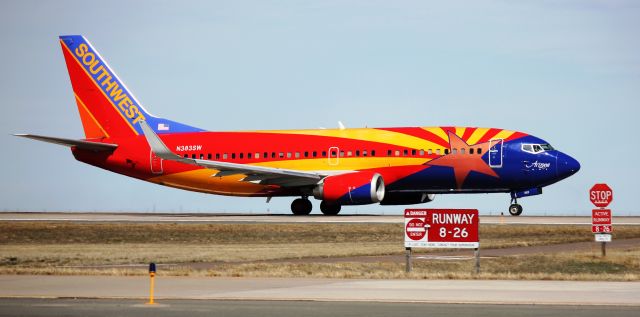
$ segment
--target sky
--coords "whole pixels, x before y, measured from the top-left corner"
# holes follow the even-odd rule
[[[0,33],[4,43],[0,52],[0,93],[2,97],[0,121],[0,211],[111,211],[288,213],[292,198],[274,198],[268,205],[263,198],[234,198],[182,191],[121,176],[75,161],[67,148],[14,137],[11,133],[29,133],[72,138],[84,137],[57,36],[64,34],[81,34],[87,37],[149,112],[155,115],[214,131],[337,127],[340,120],[348,127],[432,126],[479,126],[518,130],[538,136],[581,162],[580,173],[544,189],[544,194],[520,199],[525,215],[588,215],[592,209],[587,192],[594,183],[606,182],[615,190],[611,206],[614,215],[640,215],[634,199],[640,174],[637,164],[640,148],[634,130],[640,116],[640,1],[124,1],[95,2],[77,1],[4,1],[0,2]],[[474,194],[470,195],[441,195],[423,208],[476,208],[485,214],[507,213],[509,194]],[[343,208],[342,213],[400,213],[405,207],[369,205]],[[312,202],[317,213],[319,201]]]

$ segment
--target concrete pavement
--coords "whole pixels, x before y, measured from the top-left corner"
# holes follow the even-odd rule
[[[479,280],[357,280],[281,278],[220,278],[198,277],[157,277],[156,282],[156,297],[162,299],[266,300],[357,301],[439,303],[583,305],[611,305],[640,306],[640,282],[543,281]],[[61,298],[144,298],[148,295],[149,277],[73,276],[0,276],[0,297]]]

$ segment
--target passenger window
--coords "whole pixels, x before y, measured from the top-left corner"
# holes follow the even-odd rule
[[[307,158],[308,158],[309,154],[309,152],[307,151],[304,152],[304,157]]]
[[[213,159],[212,158],[212,154],[210,153],[208,153],[207,158],[209,160]]]
[[[240,154],[239,152],[239,159],[243,159],[244,155],[245,154],[241,152]]]
[[[201,160],[204,159],[204,154],[201,153],[199,157]]]
[[[411,152],[412,156],[415,156],[416,154],[416,150],[414,149],[413,148]]]
[[[352,156],[353,152],[351,151],[347,151],[347,156],[350,157]]]
[[[236,158],[236,154],[234,153],[232,153],[231,156],[232,159],[235,159]]]
[[[441,155],[441,150],[440,149],[436,149],[436,153],[437,155]]]
[[[252,157],[252,153],[247,153],[247,159],[251,159]]]
[[[465,149],[463,148],[460,149],[460,154],[465,154]]]
[[[322,151],[322,156],[325,157],[327,156],[327,152],[326,151]]]
[[[424,149],[421,149],[420,152],[420,156],[424,156],[425,152]]]
[[[391,156],[392,154],[392,150],[388,150],[387,152],[387,156]]]
[[[256,152],[254,157],[257,159],[261,158],[260,157],[260,153],[258,152]]]
[[[371,156],[374,157],[376,155],[375,150],[371,150]]]
[[[449,154],[449,149],[444,149],[444,153],[445,155]]]
[[[275,152],[271,152],[271,158],[275,158],[276,157],[276,153]]]
[[[331,151],[331,157],[337,157],[337,151]]]
[[[196,154],[192,154],[192,159],[196,159]]]
[[[367,151],[365,150],[363,150],[363,157],[366,157],[367,155]]]
[[[345,153],[344,151],[340,151],[340,157],[344,157]]]
[[[318,152],[314,151],[313,150],[312,155],[314,158],[317,157],[317,153]]]
[[[432,149],[428,149],[428,154],[430,155],[434,154],[433,153]]]
[[[188,154],[184,154],[184,158],[188,158]]]
[[[268,158],[268,152],[263,152],[263,158],[266,158],[264,159]]]
[[[284,158],[284,152],[279,152],[279,158]]]
[[[355,155],[359,157],[360,156],[360,152],[361,151],[357,150],[354,152],[357,154]]]
[[[400,151],[398,150],[395,151],[395,156],[400,156]]]
[[[220,154],[218,153],[217,152],[215,158],[216,156],[216,160],[219,160],[220,158]]]
[[[480,148],[477,149],[477,153],[478,155],[482,154],[482,149]]]
[[[295,152],[295,158],[300,158],[300,152]]]
[[[291,152],[287,152],[287,158],[291,158],[292,157],[292,153]]]
[[[404,150],[403,151],[403,156],[408,156],[408,150],[406,149]]]
[[[455,154],[453,155],[457,154],[457,149],[455,148],[452,149],[452,154]]]
[[[223,158],[224,160],[228,159],[228,154],[226,153],[223,154]]]
[[[472,148],[469,149],[469,154],[474,154],[474,149]]]

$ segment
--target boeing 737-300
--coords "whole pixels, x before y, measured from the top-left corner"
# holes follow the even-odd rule
[[[481,193],[510,193],[510,215],[519,215],[523,212],[517,198],[541,194],[543,188],[570,176],[580,169],[578,161],[552,147],[547,141],[526,133],[495,128],[439,126],[430,127],[356,128],[254,131],[212,132],[152,115],[142,106],[102,57],[82,35],[60,36],[60,42],[85,136],[82,140],[23,134],[17,136],[69,146],[76,160],[113,172],[161,185],[211,194],[250,197],[297,197],[291,204],[292,214],[305,215],[312,211],[311,197],[320,200],[320,210],[326,215],[338,214],[342,206],[371,204],[392,205],[409,205],[430,202],[438,194]]]

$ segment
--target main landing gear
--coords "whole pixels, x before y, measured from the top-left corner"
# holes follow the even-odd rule
[[[294,200],[291,205],[291,210],[294,215],[309,215],[312,210],[312,204],[309,200],[308,198],[304,197],[303,198],[299,198]]]
[[[323,200],[320,205],[321,212],[325,215],[336,215],[340,212],[341,208],[341,205],[336,202],[332,202],[326,201]]]
[[[522,214],[523,208],[520,204],[517,203],[517,198],[513,197],[512,197],[511,201],[511,205],[509,207],[509,213],[513,216],[518,216]]]
[[[293,200],[291,204],[291,210],[294,215],[309,215],[312,210],[312,204],[307,197],[304,197]],[[336,202],[322,201],[320,205],[321,212],[325,215],[336,215],[340,212],[341,208],[340,204]]]

